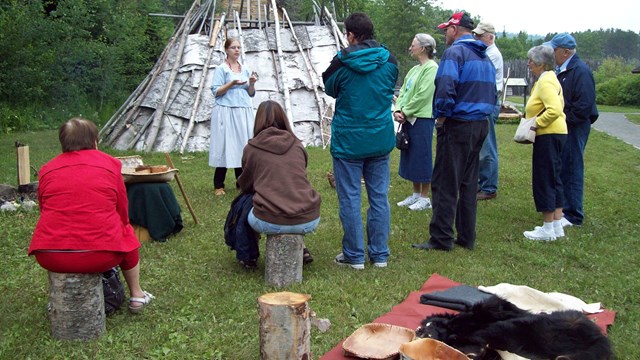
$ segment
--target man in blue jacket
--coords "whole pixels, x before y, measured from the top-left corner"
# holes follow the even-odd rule
[[[452,15],[448,21],[437,26],[445,31],[446,44],[451,46],[443,53],[435,79],[436,89],[434,97],[434,116],[436,120],[437,137],[436,154],[432,181],[433,213],[430,225],[430,238],[427,242],[413,245],[413,247],[426,250],[451,250],[455,244],[471,250],[475,246],[478,174],[479,174],[479,153],[488,131],[488,120],[494,109],[497,100],[496,71],[490,59],[486,54],[487,45],[480,41],[474,39],[471,32],[475,25],[470,17],[462,11]],[[458,237],[454,237],[454,220]]]
[[[562,167],[560,176],[563,184],[564,194],[564,202],[562,223],[563,227],[582,224],[584,219],[583,201],[584,185],[584,153],[592,123],[596,121],[599,115],[596,105],[595,83],[592,72],[576,53],[576,42],[573,36],[567,33],[558,33],[550,41],[544,44],[554,48],[554,55],[557,66],[557,76],[562,88],[565,105],[564,109],[568,131],[568,136],[562,151]]]
[[[353,13],[344,22],[349,46],[338,53],[323,74],[326,94],[336,99],[334,115],[331,126],[331,152],[333,159],[333,168],[339,204],[339,214],[343,229],[342,252],[336,256],[335,263],[360,270],[365,268],[364,232],[361,215],[361,178],[364,177],[369,203],[366,229],[368,240],[367,254],[371,263],[377,267],[386,267],[389,254],[388,239],[390,228],[390,208],[388,200],[388,191],[390,179],[389,154],[394,147],[395,140],[391,109],[394,88],[398,75],[396,59],[386,48],[373,40],[373,24],[365,13]]]

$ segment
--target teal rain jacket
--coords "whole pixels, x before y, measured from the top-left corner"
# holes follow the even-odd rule
[[[361,159],[386,155],[395,147],[395,138],[391,108],[398,71],[396,59],[385,47],[372,40],[367,40],[358,44],[350,46],[337,53],[323,75],[326,94],[336,99],[335,109],[331,127],[331,152],[333,157],[347,159]]]

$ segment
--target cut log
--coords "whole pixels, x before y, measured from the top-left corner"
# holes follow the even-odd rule
[[[99,337],[106,331],[103,287],[100,274],[62,273],[49,272],[49,317],[53,338],[61,340],[91,340]]]
[[[272,360],[311,359],[310,348],[310,311],[308,303],[309,295],[286,292],[264,294],[258,298],[258,309],[260,322],[259,331],[261,360]]]
[[[265,266],[265,282],[270,285],[278,287],[286,286],[295,283],[302,282],[303,266],[303,257],[304,235],[298,234],[276,234],[272,235],[267,235],[266,245]]]

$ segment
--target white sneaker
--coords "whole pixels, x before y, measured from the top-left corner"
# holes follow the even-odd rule
[[[554,225],[554,232],[556,239],[564,237],[565,235],[563,228],[561,226],[559,227],[555,227]],[[534,230],[540,229],[543,227],[539,226],[536,226]]]
[[[561,221],[560,219],[563,228],[565,227],[569,227],[574,225],[568,220],[564,217],[562,217]]]
[[[532,231],[527,231],[523,232],[523,235],[527,238],[531,240],[544,241],[552,241],[556,240],[555,232],[552,232],[548,231],[542,227],[537,227]]]
[[[412,194],[402,201],[397,203],[397,206],[404,207],[409,206],[417,202],[420,198],[419,196],[416,196]]]
[[[377,268],[386,268],[387,266],[387,262],[373,262],[372,265]]]
[[[409,206],[409,209],[415,211],[419,211],[423,210],[430,209],[432,208],[431,203],[429,198],[424,198],[420,197],[413,205]]]

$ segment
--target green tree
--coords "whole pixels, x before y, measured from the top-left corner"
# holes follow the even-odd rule
[[[606,56],[619,56],[624,58],[637,60],[640,56],[640,36],[636,33],[629,31],[623,31],[619,29],[610,29],[605,32],[605,40],[603,43],[603,51]]]
[[[56,50],[51,46],[62,33],[57,24],[47,21],[41,3],[33,1],[26,2],[20,1],[10,1],[8,6],[0,7],[0,100],[17,105],[27,102],[40,102],[46,99],[56,81],[53,71],[57,58]]]
[[[576,38],[577,48],[581,58],[595,61],[602,60],[605,56],[603,45],[605,39],[601,31],[594,32],[589,30],[585,32],[575,33],[572,35]]]
[[[0,9],[0,107],[16,108],[37,106],[42,108],[63,106],[66,112],[78,114],[89,105],[99,109],[106,103],[113,107],[118,106],[138,84],[155,62],[175,28],[175,22],[169,19],[148,17],[148,12],[165,11],[168,2],[161,0],[100,0],[18,1],[4,1]]]
[[[518,60],[527,58],[527,52],[530,48],[534,46],[534,41],[529,39],[528,33],[520,31],[516,36],[512,37],[506,37],[504,33],[496,39],[496,45],[500,50],[502,54],[504,60]]]
[[[634,67],[634,65],[630,63],[621,57],[617,56],[618,57],[612,57],[606,58],[594,73],[594,77],[596,84],[603,83],[621,77],[628,77]]]

